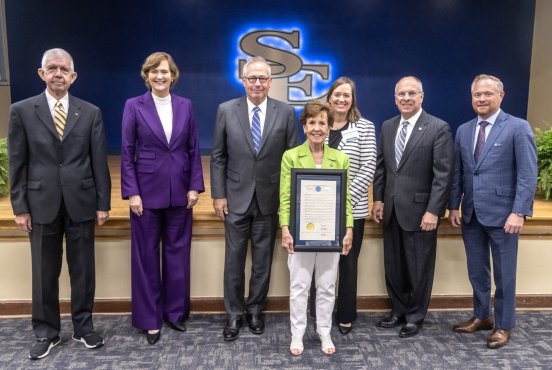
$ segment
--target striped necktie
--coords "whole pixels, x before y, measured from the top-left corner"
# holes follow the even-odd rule
[[[255,152],[257,155],[259,152],[261,140],[261,135],[260,118],[259,113],[260,109],[257,105],[253,109],[252,125],[251,126],[252,136]]]
[[[407,128],[409,123],[408,121],[404,121],[400,132],[397,138],[395,145],[395,151],[396,167],[398,168],[401,159],[405,146],[407,132]]]
[[[60,140],[62,140],[66,122],[67,116],[67,115],[60,101],[58,100],[55,105],[54,114],[54,121],[56,130],[58,133]]]

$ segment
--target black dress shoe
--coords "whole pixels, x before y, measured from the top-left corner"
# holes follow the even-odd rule
[[[399,333],[400,338],[406,338],[414,336],[418,333],[422,325],[423,324],[410,323],[406,323],[402,328]]]
[[[227,341],[232,341],[238,338],[239,334],[239,331],[242,324],[242,320],[241,318],[239,319],[229,319],[223,331],[224,340]]]
[[[389,316],[379,321],[378,325],[381,327],[386,328],[394,328],[398,326],[403,323],[405,321],[404,317],[400,317],[392,315]]]
[[[352,329],[352,324],[351,322],[351,326],[345,326],[340,323],[338,325],[338,329],[341,334],[343,335],[347,335]]]
[[[249,329],[253,334],[257,334],[258,335],[263,333],[265,329],[265,325],[263,316],[260,314],[247,314],[246,317],[248,323]]]
[[[157,333],[151,334],[147,331],[146,330],[146,334],[147,342],[151,345],[152,345],[159,341],[161,332],[159,330]]]
[[[175,323],[167,322],[170,327],[174,330],[176,331],[185,332],[186,330],[185,322],[183,321]]]

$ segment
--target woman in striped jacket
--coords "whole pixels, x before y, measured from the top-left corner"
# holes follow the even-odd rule
[[[365,221],[368,215],[368,189],[372,182],[375,170],[376,160],[376,147],[375,128],[373,123],[361,117],[361,113],[357,107],[355,83],[348,77],[339,77],[331,86],[327,95],[327,100],[332,109],[334,117],[334,123],[326,142],[331,147],[339,150],[347,154],[350,160],[349,174],[350,178],[350,192],[354,221],[352,249],[348,255],[342,255],[339,264],[339,278],[336,321],[341,334],[345,335],[351,331],[353,322],[357,315],[357,281],[358,259],[363,240]],[[311,284],[311,316],[315,316],[315,292]]]

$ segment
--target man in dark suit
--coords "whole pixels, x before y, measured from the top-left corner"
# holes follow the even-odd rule
[[[67,52],[61,49],[51,49],[45,52],[38,74],[46,84],[46,90],[41,94],[13,104],[10,111],[8,144],[9,156],[11,201],[16,221],[20,229],[29,233],[32,261],[32,326],[38,341],[31,347],[29,355],[31,359],[44,358],[60,340],[59,276],[61,271],[64,235],[71,286],[71,311],[74,330],[73,339],[83,343],[88,348],[96,348],[104,344],[102,337],[93,331],[92,314],[95,288],[94,235],[94,219],[101,225],[108,219],[111,185],[107,161],[102,116],[99,108],[68,94],[68,89],[77,77],[72,58]]]
[[[478,117],[458,127],[455,141],[455,170],[449,206],[451,223],[455,227],[461,226],[467,258],[468,275],[473,288],[474,313],[472,318],[453,327],[456,332],[463,333],[494,329],[487,341],[487,347],[494,349],[507,345],[515,322],[515,295],[518,240],[526,216],[531,216],[533,201],[537,183],[537,152],[531,128],[528,122],[503,112],[500,107],[504,94],[503,84],[498,78],[488,75],[478,75],[471,85],[472,105]],[[491,300],[490,252],[492,253],[494,280],[496,286],[494,302],[494,320],[492,315]],[[462,203],[462,218],[457,210]]]
[[[444,215],[449,197],[453,166],[453,147],[449,124],[425,112],[421,106],[424,96],[421,81],[414,77],[403,77],[395,86],[395,102],[401,114],[383,123],[378,151],[376,171],[373,186],[373,218],[376,223],[383,221],[384,259],[386,286],[392,304],[391,315],[379,322],[380,327],[393,328],[404,323],[399,335],[404,338],[416,335],[421,327],[428,309],[433,282],[436,252],[437,229],[439,224],[439,218]]]
[[[278,221],[280,166],[283,152],[295,146],[297,141],[295,111],[287,104],[267,97],[272,82],[270,65],[262,57],[254,57],[244,65],[242,80],[247,96],[222,103],[218,109],[211,161],[211,191],[215,213],[225,224],[225,250],[224,299],[228,320],[223,332],[224,340],[231,341],[238,337],[244,311],[251,333],[260,334],[264,332],[264,320],[261,314],[268,292],[273,252]],[[248,300],[244,302],[246,254],[249,240],[251,244],[252,266]]]

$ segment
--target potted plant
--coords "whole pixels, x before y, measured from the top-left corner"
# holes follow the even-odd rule
[[[549,128],[545,130],[538,128],[534,129],[536,133],[535,138],[538,155],[538,190],[543,193],[544,197],[548,200],[552,194],[552,128],[548,123],[544,122]]]

